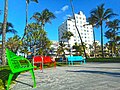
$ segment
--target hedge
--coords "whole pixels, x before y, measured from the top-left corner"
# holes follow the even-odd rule
[[[120,63],[120,58],[89,58],[85,60],[87,61],[85,62],[102,62],[115,63]]]

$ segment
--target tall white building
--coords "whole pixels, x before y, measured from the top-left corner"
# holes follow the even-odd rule
[[[83,41],[85,43],[88,45],[91,44],[93,44],[93,29],[92,25],[87,25],[90,23],[86,22],[86,17],[81,10],[78,14],[75,14],[76,24],[78,28]],[[69,31],[73,33],[74,35],[74,37],[73,35],[69,41],[70,46],[72,46],[76,43],[80,44],[81,43],[77,30],[75,26],[75,19],[74,21],[73,17],[69,17],[68,19],[59,26],[58,31],[59,36],[57,37],[59,37],[59,41],[69,42],[66,40],[68,39],[64,39],[60,38],[62,37],[64,32],[67,31]]]

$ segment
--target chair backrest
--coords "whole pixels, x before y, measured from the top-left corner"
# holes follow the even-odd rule
[[[8,64],[11,70],[14,71],[14,69],[16,69],[20,67],[20,62],[17,60],[12,59],[13,57],[17,57],[17,55],[8,49],[6,49],[6,53]]]
[[[42,57],[40,56],[34,56],[33,59],[33,63],[42,62]]]
[[[44,63],[51,62],[52,62],[51,57],[49,56],[44,56],[43,59]]]
[[[15,56],[17,56],[17,55],[8,49],[6,47],[6,53],[7,59],[9,59]]]

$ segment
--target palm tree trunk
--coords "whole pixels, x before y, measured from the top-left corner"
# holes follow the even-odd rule
[[[81,41],[82,46],[84,53],[84,54],[87,60],[87,56],[85,51],[85,47],[84,47],[82,39],[78,28],[76,24],[76,20],[74,12],[74,8],[72,2],[72,0],[70,0],[70,2],[72,10],[73,15],[75,22],[75,26],[76,28]]]
[[[116,54],[116,41],[115,32],[115,28],[114,31],[114,47],[113,45],[114,49],[114,54]]]
[[[71,49],[70,48],[69,39],[68,42],[68,50],[71,57],[71,52],[70,51]]]
[[[4,13],[4,19],[3,24],[2,37],[2,65],[6,65],[6,52],[5,54],[6,50],[6,46],[5,48],[6,40],[6,27],[7,23],[8,9],[8,0],[5,0]]]
[[[102,54],[102,58],[104,58],[104,54],[103,43],[103,31],[102,24],[102,20],[101,22],[101,46]]]
[[[27,0],[26,1],[26,22],[24,32],[24,34],[21,40],[23,40],[26,34],[27,34],[26,29],[27,31],[28,21],[28,4]]]
[[[95,32],[93,28],[93,32],[94,44],[94,56],[96,59],[96,47],[95,36]]]
[[[26,32],[28,24],[28,4],[27,0],[26,1],[26,22],[24,32],[23,37],[21,39],[22,42],[23,40],[24,39],[26,34],[27,34],[27,30]],[[21,46],[19,46],[15,49],[18,50],[18,48]],[[28,38],[28,35],[27,36]]]

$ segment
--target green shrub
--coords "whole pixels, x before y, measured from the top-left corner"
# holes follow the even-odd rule
[[[88,62],[102,62],[115,63],[120,63],[120,58],[89,58],[85,61]]]

